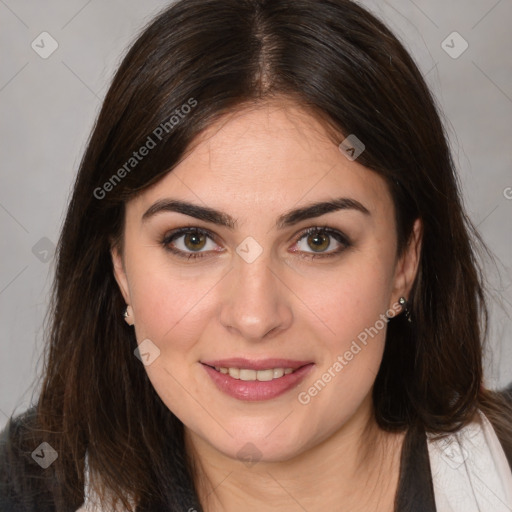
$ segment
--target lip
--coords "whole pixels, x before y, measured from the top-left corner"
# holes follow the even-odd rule
[[[227,359],[206,361],[201,361],[202,364],[214,367],[240,368],[256,370],[262,370],[276,368],[291,368],[295,370],[305,365],[312,363],[311,361],[300,361],[287,359],[271,358],[256,360],[251,360],[244,358],[231,358]]]
[[[269,359],[257,361],[251,361],[239,358],[234,359],[205,362],[201,362],[202,366],[220,391],[234,398],[244,401],[263,401],[273,399],[285,393],[299,385],[315,365],[311,362],[303,362],[280,359]],[[293,368],[294,372],[270,381],[244,381],[233,378],[227,374],[223,374],[212,368],[212,366],[223,367],[233,367],[260,370],[274,368]]]

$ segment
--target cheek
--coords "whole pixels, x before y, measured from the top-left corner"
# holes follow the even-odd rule
[[[323,408],[328,404],[332,405],[333,418],[352,412],[371,389],[380,365],[384,348],[387,323],[385,314],[389,307],[389,300],[392,288],[392,258],[388,261],[384,258],[361,255],[354,258],[336,274],[336,280],[316,280],[316,292],[309,297],[308,304],[322,320],[321,335],[317,337],[321,356],[315,376],[301,387],[299,400],[301,404],[311,403],[316,410],[316,414],[322,415]]]
[[[188,423],[191,419],[201,414],[201,410],[197,410],[196,402],[188,397],[201,395],[196,380],[198,369],[197,361],[200,355],[200,341],[204,336],[214,303],[214,287],[219,278],[215,273],[204,273],[194,276],[189,272],[180,272],[177,267],[164,264],[156,258],[149,258],[131,271],[132,286],[132,302],[135,314],[135,331],[138,342],[148,339],[158,347],[158,357],[144,368],[156,392],[169,409],[183,421]]]
[[[135,316],[135,327],[138,341],[148,337],[158,345],[162,353],[171,352],[178,353],[187,349],[200,337],[207,320],[207,312],[212,306],[213,290],[222,275],[214,270],[184,268],[175,263],[171,263],[165,253],[156,253],[154,251],[139,255],[130,268],[131,295]]]
[[[341,266],[335,275],[327,273],[323,276],[317,274],[313,286],[306,279],[302,281],[305,287],[296,293],[308,297],[307,303],[310,308],[322,322],[324,328],[322,331],[332,348],[341,349],[353,339],[376,323],[389,307],[389,303],[392,287],[393,265],[382,258],[354,254],[346,265]],[[309,291],[306,296],[306,287]]]

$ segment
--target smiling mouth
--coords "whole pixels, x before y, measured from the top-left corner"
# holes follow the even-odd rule
[[[284,376],[292,373],[299,369],[279,367],[260,370],[232,367],[223,367],[206,365],[222,374],[228,375],[235,379],[245,381],[255,381],[266,382],[282,378]]]
[[[269,358],[262,360],[254,360],[243,358],[231,358],[205,361],[201,361],[202,366],[220,391],[236,399],[244,401],[262,401],[276,398],[284,394],[300,384],[316,364],[305,360],[300,361],[280,358]]]

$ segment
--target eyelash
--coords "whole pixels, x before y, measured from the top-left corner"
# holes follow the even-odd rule
[[[327,258],[337,256],[352,245],[348,238],[342,233],[327,226],[311,227],[301,232],[296,239],[295,243],[312,234],[324,233],[330,236],[340,243],[341,247],[328,253],[305,253],[302,251],[295,251],[299,256],[306,259]],[[179,249],[173,248],[170,243],[184,235],[189,233],[198,234],[202,234],[215,241],[215,236],[210,232],[202,228],[194,227],[183,227],[166,234],[162,241],[160,242],[164,249],[184,259],[192,259],[203,258],[205,253],[197,252],[187,253]]]

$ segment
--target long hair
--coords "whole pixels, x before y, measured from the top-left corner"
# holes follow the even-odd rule
[[[180,0],[161,12],[142,32],[124,58],[107,93],[79,169],[58,245],[43,381],[37,409],[40,440],[48,442],[60,455],[48,470],[59,484],[53,493],[58,512],[82,501],[86,449],[90,468],[128,509],[127,493],[135,497],[141,510],[200,510],[193,479],[193,459],[184,450],[183,425],[161,401],[133,350],[138,346],[132,329],[121,319],[125,304],[114,278],[110,249],[113,243],[122,243],[124,203],[171,171],[188,152],[197,136],[223,115],[269,98],[288,97],[322,119],[336,145],[353,133],[366,145],[357,161],[384,178],[395,204],[399,254],[405,249],[415,219],[422,219],[423,239],[419,267],[410,298],[412,325],[399,316],[389,321],[384,356],[373,390],[375,417],[382,430],[397,430],[419,425],[430,433],[454,432],[470,421],[478,408],[489,414],[512,448],[512,435],[501,417],[505,406],[496,393],[483,387],[482,354],[485,339],[487,315],[482,277],[474,249],[479,238],[464,211],[454,166],[436,104],[418,68],[400,42],[378,19],[350,0]],[[146,156],[133,156],[144,145],[148,150]]]

